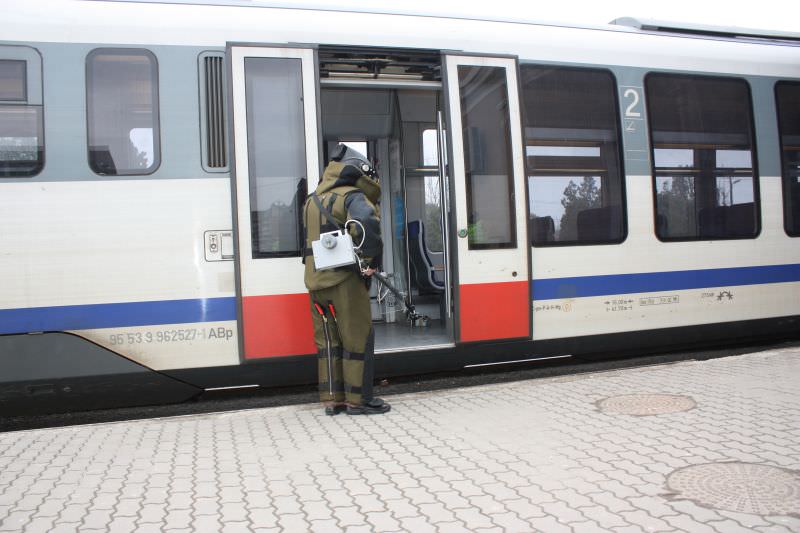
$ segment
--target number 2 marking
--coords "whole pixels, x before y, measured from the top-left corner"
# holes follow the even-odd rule
[[[641,113],[633,109],[639,104],[640,96],[636,90],[630,88],[625,90],[623,97],[624,98],[632,97],[632,102],[628,106],[625,111],[625,117],[634,117],[636,118],[641,117]]]

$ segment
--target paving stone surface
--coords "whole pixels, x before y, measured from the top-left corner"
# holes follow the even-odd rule
[[[800,348],[787,348],[724,358],[394,396],[392,413],[371,417],[325,416],[317,404],[4,433],[0,434],[0,531],[124,531],[451,532],[673,532],[799,532],[800,524]],[[735,463],[735,475],[703,475]],[[689,471],[693,489],[684,494],[680,476]],[[627,410],[607,409],[623,401]],[[705,502],[706,491],[716,496]]]

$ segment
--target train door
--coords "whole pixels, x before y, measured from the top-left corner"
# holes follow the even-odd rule
[[[454,254],[457,264],[457,282],[455,287],[458,341],[465,342],[531,337],[532,332],[530,280],[530,247],[528,243],[525,178],[516,59],[507,57],[481,57],[462,55],[444,55],[445,89],[447,96],[451,150],[451,165],[456,234]]]
[[[399,80],[397,72],[390,83],[325,77],[321,80],[320,99],[321,127],[325,154],[330,153],[338,143],[347,144],[369,158],[378,170],[382,192],[380,207],[384,247],[382,269],[392,285],[392,290],[377,282],[372,283],[371,294],[376,353],[391,353],[454,347],[450,307],[449,264],[446,248],[446,219],[447,205],[440,156],[441,122],[438,118],[441,99],[441,83]],[[337,50],[337,56],[329,60],[327,51],[323,48],[320,52],[322,73],[328,73],[340,66],[342,52]],[[389,64],[398,70],[404,65],[388,52],[382,51]],[[415,308],[417,319],[406,314],[404,302],[398,300],[397,293]],[[356,52],[350,52],[349,62],[357,61]]]
[[[308,49],[287,47],[275,48],[243,46],[230,46],[228,52],[231,65],[231,76],[235,169],[234,217],[237,237],[237,283],[240,296],[240,353],[247,359],[315,353],[308,297],[299,258],[305,248],[301,230],[301,210],[307,190],[313,190],[318,183],[320,158],[317,112],[317,81],[315,51]]]

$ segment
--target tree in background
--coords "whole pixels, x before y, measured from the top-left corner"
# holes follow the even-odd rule
[[[694,178],[689,176],[665,177],[658,187],[657,200],[659,223],[667,225],[662,228],[662,236],[676,237],[693,236],[697,234],[695,200],[695,187]]]
[[[568,185],[564,190],[561,204],[565,210],[560,222],[560,231],[557,238],[561,241],[572,241],[578,239],[577,224],[578,213],[587,209],[598,208],[602,206],[602,201],[600,193],[599,178],[592,176],[584,176],[579,185],[574,180],[570,180]]]

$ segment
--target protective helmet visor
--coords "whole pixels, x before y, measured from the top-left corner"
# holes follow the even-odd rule
[[[340,162],[345,165],[350,165],[360,170],[365,175],[377,181],[379,179],[376,172],[367,158],[359,152],[350,147],[340,143],[331,155],[331,160]]]

